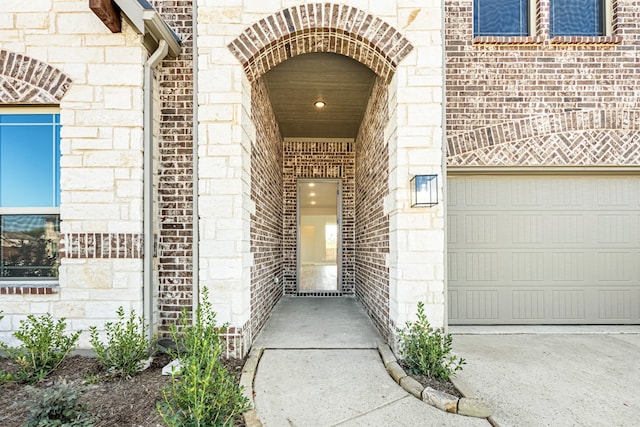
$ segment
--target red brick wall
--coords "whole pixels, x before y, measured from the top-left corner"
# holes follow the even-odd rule
[[[251,110],[252,120],[256,129],[256,140],[252,141],[251,156],[251,198],[255,203],[255,214],[251,216],[251,249],[254,261],[251,271],[251,333],[255,336],[262,328],[272,309],[283,294],[282,276],[283,258],[283,177],[282,169],[283,157],[283,147],[281,135],[269,100],[264,81],[261,77],[252,86]]]
[[[357,218],[355,230],[355,286],[356,294],[381,334],[386,338],[389,333],[389,272],[385,262],[389,251],[389,218],[384,212],[384,197],[389,194],[388,184],[389,168],[388,147],[384,139],[384,129],[388,121],[388,107],[387,86],[378,78],[372,92],[356,141],[355,209]]]
[[[626,111],[640,108],[640,72],[640,0],[614,0],[614,19],[613,37],[570,39],[549,39],[549,0],[538,1],[538,30],[535,38],[511,39],[488,38],[473,40],[473,0],[447,0],[445,4],[447,113],[446,114],[448,135],[464,134],[480,128],[518,121],[526,118],[555,115],[571,120],[567,113],[583,110],[607,110]],[[473,144],[475,138],[471,135],[469,143]],[[500,139],[502,135],[495,134],[493,138]]]
[[[151,2],[158,12],[181,38],[182,52],[178,58],[164,60],[159,70],[159,86],[161,105],[158,170],[158,201],[156,214],[159,230],[158,240],[159,282],[159,328],[161,332],[167,332],[167,326],[179,313],[183,307],[190,308],[192,304],[193,281],[192,246],[195,240],[193,234],[193,132],[193,53],[192,0],[152,0]]]

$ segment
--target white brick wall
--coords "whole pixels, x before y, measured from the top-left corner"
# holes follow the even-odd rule
[[[389,256],[390,280],[390,319],[397,326],[402,326],[408,320],[414,320],[418,301],[424,301],[428,318],[433,326],[439,327],[445,324],[444,299],[444,209],[442,185],[443,179],[442,158],[442,108],[443,76],[442,11],[440,2],[421,2],[420,7],[410,0],[397,0],[398,21],[403,33],[415,47],[400,64],[390,88],[390,103],[396,107],[386,133],[390,148],[390,173],[389,182],[391,193],[386,204],[390,217],[390,252]],[[409,180],[416,174],[438,174],[439,205],[429,208],[410,208]]]
[[[251,260],[249,249],[250,181],[250,141],[255,138],[248,107],[251,91],[239,63],[226,48],[245,28],[283,8],[314,1],[244,0],[215,2],[201,0],[198,5],[199,86],[200,130],[200,209],[202,233],[200,284],[212,288],[222,321],[230,321],[233,326],[242,326],[248,318],[249,302],[247,293]],[[418,300],[425,300],[430,321],[437,326],[444,324],[444,245],[442,188],[440,188],[440,204],[430,209],[410,209],[409,204],[409,180],[413,174],[437,173],[442,186],[442,96],[443,74],[442,17],[441,2],[354,0],[348,4],[374,14],[400,29],[414,46],[414,50],[401,63],[389,89],[391,122],[385,135],[390,145],[390,196],[386,202],[391,225],[389,265],[391,273],[391,319],[397,326],[414,317]],[[219,195],[235,181],[234,188],[242,187],[242,196],[238,193]],[[223,266],[213,260],[219,252],[225,254]],[[220,268],[222,277],[211,273],[208,268]],[[234,288],[231,283],[242,284]]]
[[[3,48],[46,62],[70,76],[73,81],[60,106],[62,130],[61,157],[61,231],[88,233],[142,233],[142,170],[143,64],[147,56],[139,35],[124,21],[122,34],[112,34],[89,8],[89,1],[29,0],[3,0],[0,4],[0,36]],[[134,308],[141,315],[142,259],[62,259],[59,281],[59,293],[51,295],[1,295],[0,304],[6,317],[0,324],[0,340],[11,340],[10,329],[16,329],[25,314],[50,312],[56,317],[66,317],[71,329],[87,329],[91,325],[101,325],[114,318],[117,307]],[[80,346],[88,347],[88,333],[83,333]]]

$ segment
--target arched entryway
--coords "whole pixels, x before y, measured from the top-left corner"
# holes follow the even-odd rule
[[[223,131],[214,118],[225,113],[222,108],[200,109],[200,127],[207,139],[201,146],[200,171],[200,204],[204,238],[201,244],[201,285],[218,288],[217,298],[228,298],[229,303],[214,302],[223,318],[240,327],[232,329],[247,347],[283,294],[302,294],[299,281],[299,181],[328,180],[339,182],[341,190],[339,228],[339,285],[326,294],[357,295],[382,335],[392,340],[396,324],[412,308],[401,301],[415,305],[416,295],[434,293],[432,300],[439,308],[443,303],[442,279],[432,290],[418,277],[422,264],[408,246],[407,217],[426,218],[443,214],[411,211],[408,205],[408,181],[425,163],[440,171],[441,159],[410,159],[409,151],[434,145],[433,154],[441,153],[442,144],[431,127],[443,127],[440,121],[430,124],[421,117],[413,117],[413,106],[407,106],[408,73],[396,74],[403,60],[413,51],[413,44],[385,20],[351,6],[328,3],[301,4],[271,14],[250,25],[227,46],[242,70],[212,61],[207,73],[213,79],[229,75],[229,143],[214,131]],[[221,221],[219,209],[227,202],[234,219]],[[323,111],[314,107],[315,100],[326,102]],[[416,229],[434,228],[430,219]],[[432,103],[433,99],[411,100],[411,103]],[[412,126],[417,126],[415,138],[408,138]],[[212,50],[206,61],[223,53]],[[226,189],[214,187],[226,179]],[[212,84],[201,75],[200,84]],[[432,65],[441,73],[441,63]],[[441,251],[442,243],[436,243],[436,251]],[[413,64],[421,62],[414,54]]]

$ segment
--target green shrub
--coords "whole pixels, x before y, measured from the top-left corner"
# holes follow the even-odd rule
[[[29,407],[30,413],[23,427],[47,427],[51,426],[70,427],[92,427],[93,423],[85,407],[80,401],[80,394],[86,390],[84,387],[78,386],[72,383],[61,382],[49,387],[42,389],[31,387],[31,399],[25,404]]]
[[[111,373],[117,376],[130,377],[140,372],[143,366],[143,361],[149,358],[150,344],[146,336],[147,328],[142,317],[137,317],[133,309],[126,320],[124,309],[122,306],[117,309],[118,322],[109,322],[105,323],[106,337],[106,342],[102,343],[99,338],[99,334],[96,327],[90,327],[90,342],[101,365]]]
[[[208,300],[208,290],[203,291],[203,301],[196,310],[193,324],[190,314],[184,309],[176,325],[170,325],[171,336],[177,348],[170,353],[182,362],[182,367],[163,391],[164,401],[158,405],[159,413],[167,425],[171,427],[212,426],[233,426],[234,419],[250,408],[248,400],[243,394],[241,389],[222,363],[221,358],[225,346],[216,324],[215,315]]]
[[[26,320],[21,320],[19,329],[13,335],[23,343],[18,347],[10,347],[5,343],[0,343],[0,348],[19,365],[19,370],[15,376],[18,381],[32,383],[44,378],[59,365],[66,356],[74,349],[79,338],[80,332],[65,336],[66,322],[63,317],[55,323],[50,313],[37,317],[29,314]]]
[[[452,354],[452,334],[446,334],[440,329],[435,329],[431,327],[424,312],[424,304],[420,301],[418,305],[417,322],[406,322],[406,327],[398,331],[400,335],[401,353],[411,375],[422,375],[442,381],[447,381],[452,374],[460,370],[465,363],[464,359]]]

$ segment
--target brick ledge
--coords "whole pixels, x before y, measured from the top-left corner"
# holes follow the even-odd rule
[[[41,284],[37,285],[23,284],[0,284],[0,295],[50,295],[57,294],[59,290],[59,284]]]
[[[473,39],[473,45],[492,44],[541,44],[544,42],[544,38],[540,36],[478,36]]]
[[[557,36],[551,38],[551,44],[556,45],[560,44],[581,45],[614,45],[619,44],[623,41],[621,36]]]

